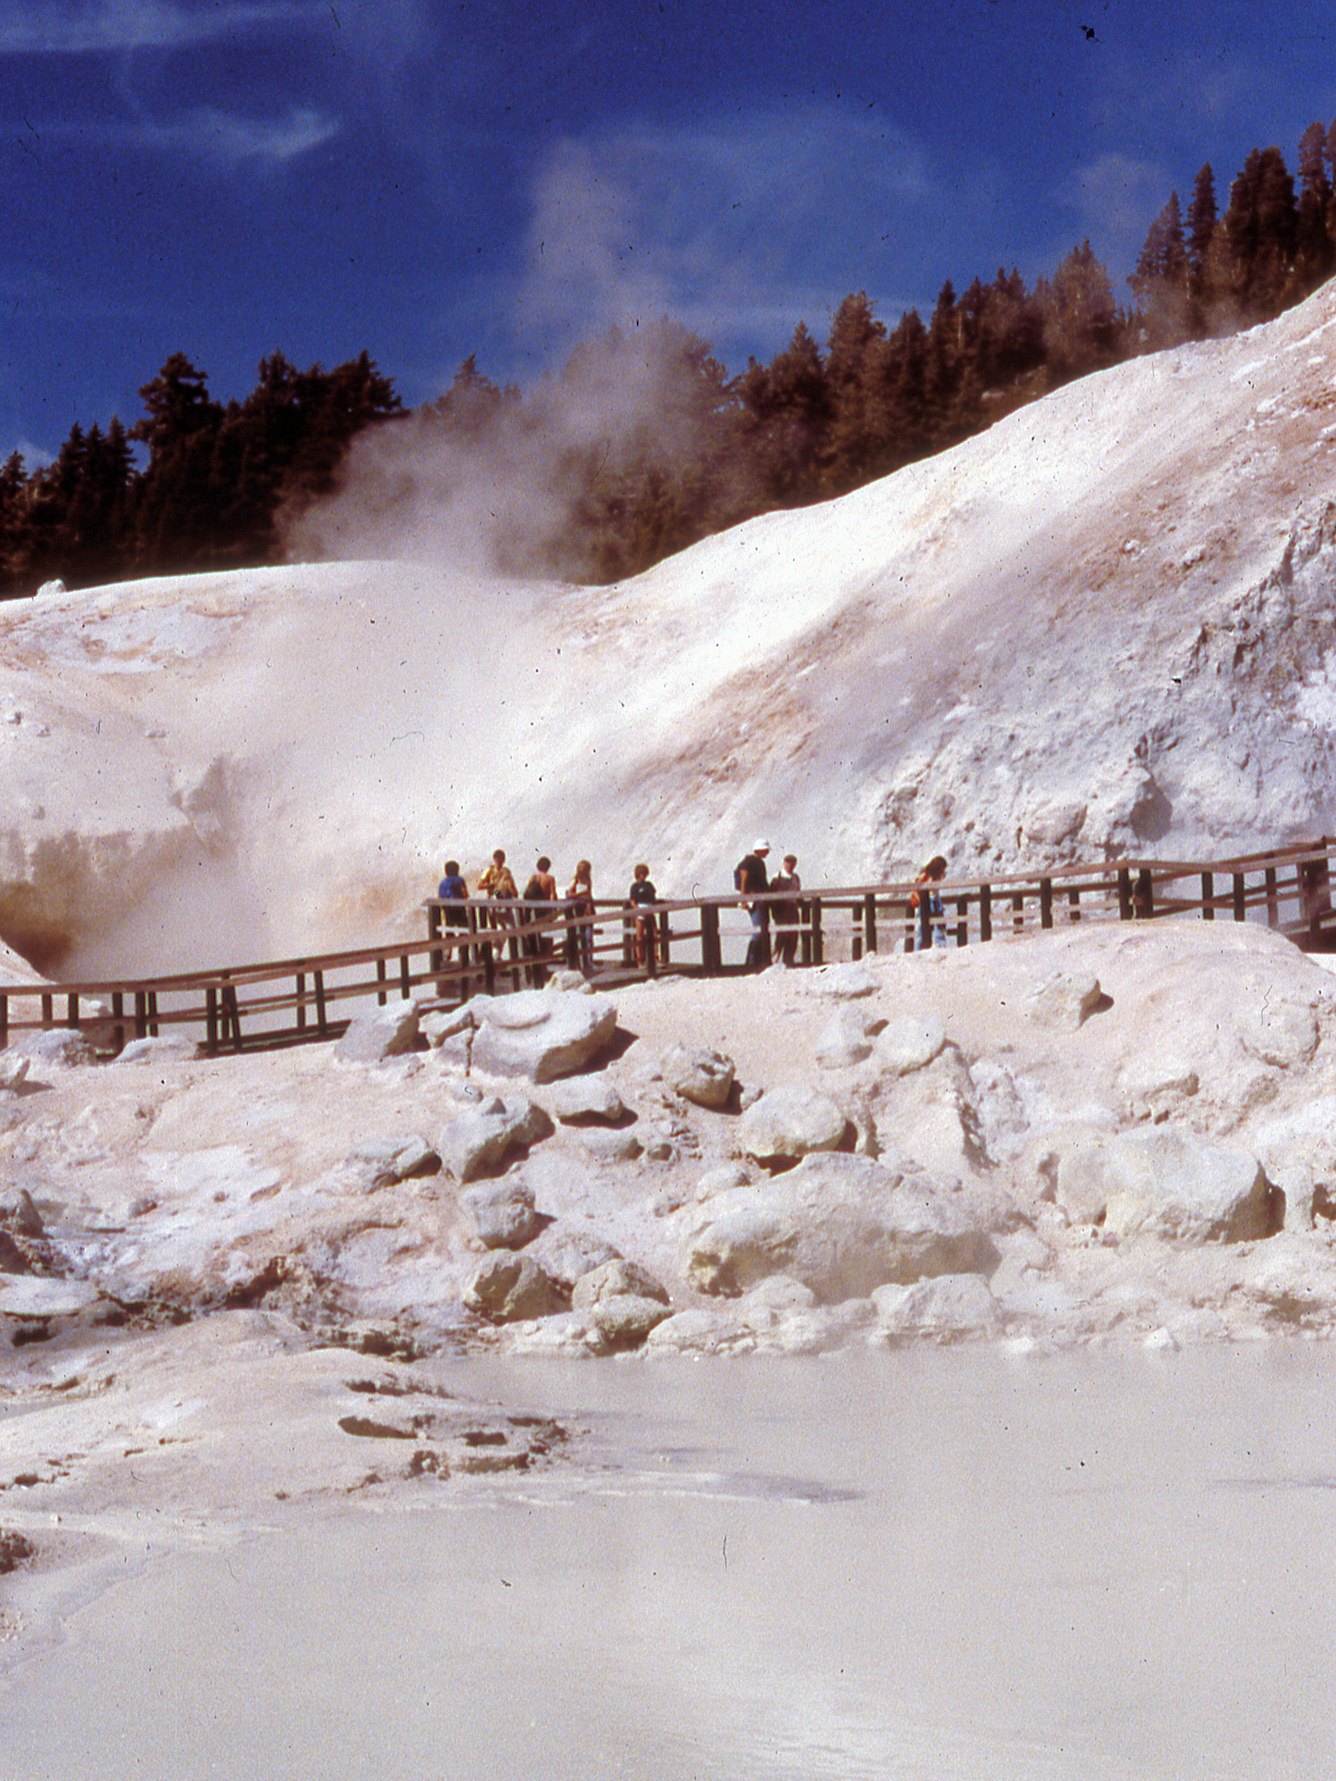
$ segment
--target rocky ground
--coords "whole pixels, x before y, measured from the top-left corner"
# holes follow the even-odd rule
[[[580,1430],[456,1395],[451,1365],[468,1353],[620,1359],[824,1352],[853,1345],[992,1340],[1020,1353],[1081,1345],[1325,1338],[1336,1327],[1336,983],[1323,965],[1258,927],[1163,921],[1136,927],[1090,925],[969,949],[706,982],[668,979],[601,994],[557,986],[451,1012],[405,1003],[368,1016],[337,1043],[207,1060],[178,1040],[141,1041],[107,1063],[68,1033],[39,1036],[0,1054],[0,1353],[0,1525],[13,1563],[151,1514],[197,1530],[277,1505],[385,1497],[481,1472],[531,1470],[579,1454]]]

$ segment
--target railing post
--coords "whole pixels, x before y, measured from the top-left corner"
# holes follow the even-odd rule
[[[1047,930],[1053,927],[1053,887],[1051,877],[1042,877],[1040,881],[1040,908],[1041,928]]]
[[[147,997],[148,1028],[150,1036],[159,1037],[157,990],[148,990]]]
[[[1233,919],[1237,922],[1242,922],[1246,920],[1246,894],[1245,875],[1241,872],[1237,872],[1232,875],[1232,907]]]
[[[115,990],[112,996],[112,1006],[115,1040],[115,1051],[118,1056],[123,1050],[125,1045],[124,998],[122,990]],[[0,1045],[4,1039],[0,1036]]]
[[[990,941],[992,937],[992,894],[991,887],[987,882],[980,885],[979,910],[980,940],[984,942]]]
[[[1134,911],[1131,873],[1128,867],[1124,866],[1119,868],[1118,879],[1119,919],[1123,921],[1132,921]]]
[[[206,1049],[210,1056],[216,1055],[218,1047],[217,996],[216,988],[209,985],[206,989]]]
[[[7,993],[0,991],[0,1049],[8,1044],[9,1019],[9,998]]]
[[[313,972],[314,989],[316,1001],[317,1031],[323,1038],[327,1029],[326,1003],[323,970],[318,969]]]
[[[53,1023],[53,999],[50,993],[44,993],[41,997],[41,1011],[42,1025],[44,1029],[50,1029]]]
[[[1208,870],[1201,873],[1201,883],[1203,914],[1203,920],[1212,922],[1215,918],[1214,897],[1214,874]]]
[[[378,986],[377,998],[378,1006],[387,1006],[387,992],[384,986],[387,982],[387,968],[384,958],[377,958],[376,963],[376,975]]]
[[[868,953],[877,953],[878,947],[875,894],[870,892],[864,897],[863,912],[863,940],[864,950]]]
[[[66,1008],[67,1014],[66,1025],[72,1028],[77,1028],[79,1024],[79,999],[77,993],[70,993],[66,999]]]
[[[701,955],[703,976],[712,976],[719,973],[721,966],[721,950],[719,930],[719,909],[717,904],[707,903],[701,906]]]
[[[1012,925],[1013,933],[1021,933],[1024,929],[1024,891],[1013,892],[1011,900],[1013,914],[1012,919]]]
[[[811,915],[811,962],[815,965],[820,965],[824,962],[823,953],[822,904],[820,897],[814,897],[809,900]]]
[[[1067,894],[1069,909],[1068,920],[1070,924],[1081,921],[1080,900],[1080,891],[1078,887],[1070,887]]]
[[[1277,875],[1275,867],[1271,866],[1265,869],[1265,888],[1268,925],[1273,928],[1279,925],[1278,897],[1277,892]]]
[[[411,975],[409,954],[400,954],[400,975],[401,999],[407,1000],[411,998]]]
[[[148,1032],[147,1011],[147,994],[142,991],[135,991],[135,1022],[136,1038],[146,1037]]]
[[[926,893],[920,896],[917,914],[917,942],[920,950],[929,950],[932,944],[931,919],[929,904],[929,894]]]
[[[306,1027],[306,977],[304,972],[298,971],[295,977],[295,1022],[297,1031],[304,1032]]]
[[[964,947],[968,942],[968,915],[969,901],[967,896],[957,899],[956,904],[957,913],[956,936],[957,947]]]

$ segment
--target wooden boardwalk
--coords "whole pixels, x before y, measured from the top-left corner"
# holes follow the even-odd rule
[[[18,1032],[60,1027],[82,1029],[104,1055],[117,1055],[131,1039],[178,1031],[195,1038],[208,1053],[335,1038],[347,1027],[348,1006],[421,995],[449,1006],[480,992],[503,993],[541,982],[556,968],[582,969],[596,983],[609,984],[669,972],[707,976],[739,974],[750,925],[737,894],[655,903],[637,962],[636,916],[623,901],[595,900],[592,915],[574,913],[572,904],[426,900],[424,937],[340,952],[148,978],[0,986],[0,1047]],[[930,923],[927,905],[912,909],[910,883],[836,887],[804,892],[798,905],[797,960],[806,966],[883,951],[915,950],[942,938],[952,946],[986,943],[1081,922],[1151,920],[1168,916],[1262,922],[1309,950],[1336,948],[1330,879],[1336,839],[1324,837],[1291,847],[1210,861],[1127,860],[939,885],[943,913]],[[771,905],[794,900],[781,892],[763,899]]]

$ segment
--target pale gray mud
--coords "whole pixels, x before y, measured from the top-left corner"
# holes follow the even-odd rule
[[[583,1365],[461,1362],[456,1389],[581,1427],[578,1465],[531,1474],[422,1483],[389,1506],[282,1514],[195,1554],[124,1553],[118,1580],[79,1601],[70,1573],[16,1572],[2,1587],[10,1622],[40,1623],[43,1591],[64,1590],[55,1640],[19,1635],[0,1647],[5,1781],[284,1775],[292,1781],[533,1776],[549,1781],[900,1777],[908,1781],[1203,1781],[1327,1777],[1336,1748],[1336,1705],[1328,1659],[1336,1633],[1336,1356],[1325,1346],[1264,1345],[1162,1355],[1015,1357],[984,1349],[839,1356],[821,1361]]]

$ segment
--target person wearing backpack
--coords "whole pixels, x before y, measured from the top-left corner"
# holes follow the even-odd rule
[[[744,894],[743,907],[750,911],[752,932],[747,951],[745,969],[759,971],[770,964],[769,925],[769,907],[765,902],[745,900],[763,896],[768,887],[765,859],[770,849],[768,840],[762,838],[755,842],[751,851],[739,862],[734,872],[734,888]]]

